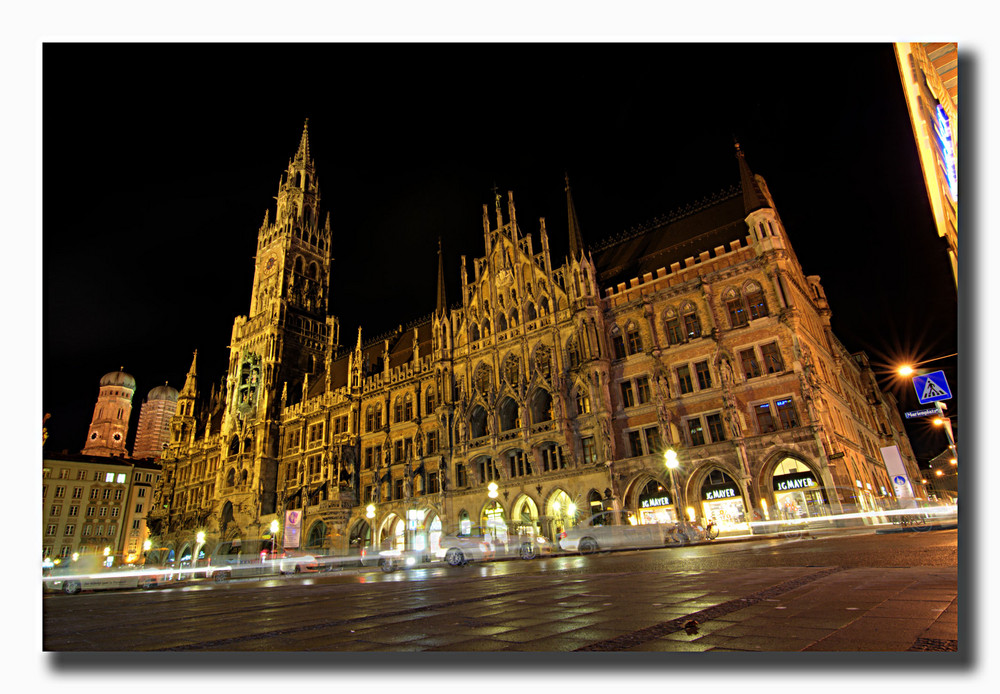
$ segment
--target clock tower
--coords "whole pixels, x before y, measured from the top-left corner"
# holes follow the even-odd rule
[[[236,317],[233,325],[221,432],[222,458],[216,487],[223,505],[222,517],[244,530],[258,522],[261,515],[275,513],[277,504],[277,465],[281,394],[287,388],[289,404],[302,400],[308,379],[338,345],[339,322],[327,313],[331,259],[331,234],[329,217],[320,225],[320,189],[309,145],[307,120],[296,153],[279,179],[276,212],[273,223],[267,210],[257,236],[254,277],[248,315]]]

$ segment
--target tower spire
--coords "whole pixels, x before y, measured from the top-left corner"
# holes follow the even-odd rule
[[[436,311],[437,315],[443,315],[447,308],[444,279],[444,268],[442,248],[441,238],[439,236],[438,260],[437,296]]]
[[[758,209],[769,207],[761,192],[756,180],[748,165],[738,142],[734,138],[735,143],[736,155],[739,163],[741,183],[745,209],[745,214],[749,215],[752,212]]]
[[[568,219],[569,231],[569,248],[571,257],[578,260],[584,248],[578,220],[568,178],[568,172],[565,175],[565,189],[567,196]]]
[[[193,356],[192,362],[186,376],[185,383],[180,394],[180,395],[188,397],[196,397],[197,393],[197,377],[196,370],[197,350],[195,350]]]
[[[310,158],[308,132],[308,118],[306,118],[299,146],[295,156],[295,161],[299,161],[308,162]]]

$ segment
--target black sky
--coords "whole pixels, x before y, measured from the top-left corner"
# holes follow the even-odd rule
[[[832,307],[834,332],[851,351],[864,350],[880,366],[904,357],[924,359],[957,352],[956,292],[943,245],[934,229],[892,47],[888,44],[476,44],[46,44],[43,49],[43,407],[50,414],[48,450],[82,449],[101,376],[122,366],[139,382],[131,423],[131,446],[142,400],[150,389],[167,381],[179,389],[196,348],[202,382],[223,377],[233,319],[248,312],[256,234],[267,208],[273,212],[278,179],[297,147],[305,118],[335,241],[330,311],[341,319],[342,343],[351,346],[359,324],[369,338],[434,310],[437,238],[442,236],[449,302],[458,299],[460,255],[482,255],[481,205],[492,201],[492,189],[513,190],[520,227],[538,238],[538,218],[543,215],[556,258],[567,251],[564,173],[568,171],[585,243],[593,243],[739,182],[732,137],[737,136],[752,169],[765,177],[805,272],[820,275]],[[908,426],[919,459],[926,460],[944,449],[944,437],[921,422]],[[918,407],[912,386],[895,389],[904,410]],[[932,364],[945,369],[957,397],[957,359]]]

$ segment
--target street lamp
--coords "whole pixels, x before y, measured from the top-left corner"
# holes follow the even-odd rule
[[[911,376],[914,372],[914,367],[934,361],[959,356],[955,353],[925,360],[911,364],[904,364],[897,368],[897,373],[901,376]]]
[[[673,498],[675,521],[680,520],[678,511],[679,507],[679,500],[676,493],[676,487],[674,477],[674,471],[679,465],[676,452],[672,449],[668,449],[664,452],[665,464],[669,473],[671,489],[671,494]]]
[[[276,554],[276,536],[279,528],[279,524],[277,518],[271,521],[270,527],[270,531],[272,542],[272,559]]]

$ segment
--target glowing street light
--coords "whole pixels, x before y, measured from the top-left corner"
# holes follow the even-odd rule
[[[668,469],[670,480],[672,498],[674,509],[675,520],[680,520],[680,515],[678,510],[680,507],[676,492],[676,487],[674,477],[674,471],[679,465],[677,454],[673,449],[668,449],[664,452],[665,464]]]
[[[901,376],[911,376],[914,372],[914,367],[934,361],[959,356],[955,353],[925,360],[911,364],[905,364],[898,367],[896,372]]]
[[[366,508],[366,518],[371,519],[375,519],[375,513],[376,509],[374,504],[368,504]]]
[[[494,482],[490,482],[488,486],[488,497],[492,499],[496,499],[498,495],[498,485]]]
[[[270,529],[272,544],[272,558],[276,553],[276,536],[279,528],[279,524],[277,519],[271,520]]]

